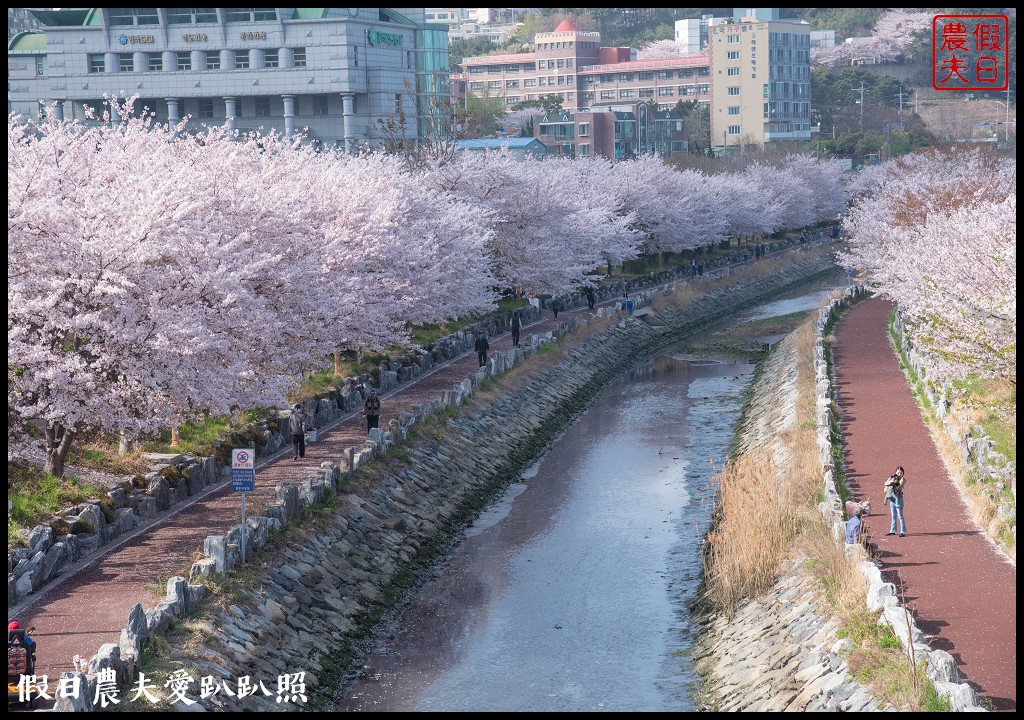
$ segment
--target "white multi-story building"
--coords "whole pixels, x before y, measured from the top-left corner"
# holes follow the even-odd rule
[[[711,72],[711,143],[718,148],[736,147],[746,144],[764,145],[775,141],[810,141],[811,82],[810,67],[810,25],[794,21],[764,21],[747,18],[711,27],[709,48]]]
[[[9,110],[31,118],[50,111],[63,119],[85,120],[85,106],[100,109],[105,96],[139,96],[138,105],[148,107],[160,122],[176,123],[188,115],[197,124],[225,124],[236,129],[274,129],[285,133],[304,132],[316,145],[353,148],[363,143],[376,144],[382,139],[376,129],[377,121],[404,113],[408,140],[426,136],[429,113],[437,111],[434,95],[447,99],[448,55],[447,27],[426,24],[423,9],[350,8],[346,9],[264,8],[144,8],[138,7],[32,11],[45,31],[21,33],[9,42]]]

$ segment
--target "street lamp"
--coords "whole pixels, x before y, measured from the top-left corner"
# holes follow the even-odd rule
[[[1004,142],[1008,144],[1009,120],[1009,103],[994,99],[990,99],[991,102],[999,103],[1005,107],[1004,138]],[[1007,94],[1009,95],[1009,90],[1007,90]],[[998,136],[998,131],[995,135]],[[998,126],[998,120],[997,123]]]

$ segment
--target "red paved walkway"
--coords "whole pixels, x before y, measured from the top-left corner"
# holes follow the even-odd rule
[[[965,679],[999,710],[1016,710],[1016,570],[977,528],[938,455],[889,342],[886,321],[892,305],[879,297],[855,306],[842,317],[836,332],[835,361],[842,418],[841,425],[849,484],[856,499],[872,498],[875,514],[869,521],[887,580],[901,584],[920,629],[933,637],[931,647],[951,653]],[[905,512],[908,534],[903,538],[885,535],[889,524],[888,508],[882,504],[884,479],[900,464],[906,469]]]

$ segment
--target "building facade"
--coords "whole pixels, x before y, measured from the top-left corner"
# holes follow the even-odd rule
[[[51,112],[64,119],[85,120],[85,106],[101,110],[104,96],[139,96],[136,108],[148,107],[160,122],[175,123],[189,115],[193,124],[225,125],[238,130],[272,129],[285,133],[303,132],[317,146],[353,149],[361,144],[378,144],[382,139],[376,125],[382,120],[404,114],[406,140],[426,137],[432,113],[440,111],[435,98],[448,99],[447,26],[426,24],[423,10],[302,8],[136,8],[32,11],[45,28],[43,33],[22,33],[9,42],[9,111],[31,118]]]
[[[560,95],[565,110],[580,111],[597,104],[628,103],[637,101],[654,102],[659,110],[669,110],[679,100],[710,101],[710,69],[707,54],[660,60],[637,61],[631,48],[601,47],[599,32],[583,32],[571,21],[565,20],[552,32],[535,34],[535,52],[502,55],[469,57],[463,60],[468,90],[476,96],[501,96],[506,107],[552,94]]]
[[[535,117],[533,121],[534,136],[547,146],[549,155],[573,158],[599,156],[614,160],[624,160],[644,154],[656,154],[668,160],[673,154],[684,154],[689,150],[681,117],[674,112],[653,110],[645,101],[599,107],[572,112],[567,111]]]
[[[711,142],[714,147],[727,150],[751,144],[762,145],[774,142],[811,141],[810,25],[796,22],[745,20],[710,26],[711,104]]]

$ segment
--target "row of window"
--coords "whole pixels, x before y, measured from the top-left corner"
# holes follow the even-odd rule
[[[254,97],[255,108],[254,115],[258,117],[271,117],[271,97]],[[214,98],[203,98],[198,100],[198,118],[205,119],[214,118]],[[328,96],[312,96],[312,115],[317,116],[328,116]],[[238,117],[246,116],[242,111],[242,105],[239,101],[236,112]]]
[[[574,58],[569,58],[565,59],[559,58],[560,59],[542,60],[537,60],[537,69],[572,68],[574,67]]]
[[[489,65],[471,65],[468,69],[470,75],[493,74],[499,74],[511,72],[558,69],[572,69],[574,65],[574,59],[563,59],[538,60],[535,67],[531,64]],[[638,72],[606,73],[602,74],[582,76],[583,82],[590,84],[595,82],[608,83],[615,82],[652,81],[655,76],[655,71],[642,71]],[[685,79],[695,77],[706,77],[710,75],[709,67],[705,67],[663,70],[656,71],[657,79],[662,80],[678,78]]]
[[[110,26],[128,26],[159,25],[159,17],[156,8],[112,8],[107,11]],[[216,8],[172,8],[167,10],[167,23],[173,25],[208,23],[218,23]],[[273,21],[277,20],[276,9],[244,8],[225,8],[225,22],[242,22]]]
[[[585,41],[556,41],[557,42],[539,43],[535,46],[537,50],[571,49],[577,46],[581,49],[597,49],[599,46],[597,42]]]
[[[193,67],[193,51],[174,51],[175,64],[173,68],[164,67],[164,59],[162,53],[140,53],[145,57],[146,66],[140,71],[158,72],[163,71],[222,70],[222,57],[220,51],[201,51],[202,66]],[[106,72],[105,55],[101,53],[88,55],[88,74],[101,73]],[[119,72],[135,72],[134,53],[121,53],[117,55]],[[234,69],[250,69],[250,54],[248,50],[233,50]],[[280,55],[277,49],[264,51],[264,68],[280,68]],[[294,48],[293,53],[293,67],[307,67],[306,48]]]
[[[655,94],[655,88],[642,88],[636,89],[629,88],[616,90],[600,90],[600,100],[632,99],[637,98],[653,98]],[[657,87],[657,97],[674,97],[677,89],[679,97],[710,94],[710,85],[702,84],[673,87]],[[581,98],[588,100],[594,100],[595,94],[592,90],[582,93]]]

